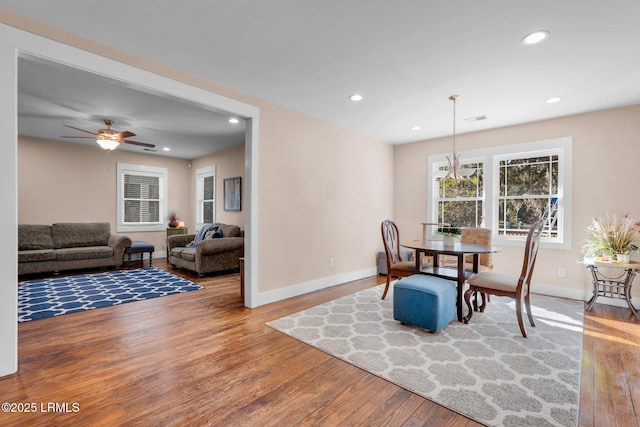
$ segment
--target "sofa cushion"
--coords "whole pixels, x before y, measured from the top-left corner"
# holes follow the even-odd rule
[[[196,248],[185,248],[181,253],[181,258],[186,261],[188,261],[195,262]]]
[[[174,247],[173,249],[172,247],[170,254],[175,257],[180,258],[182,257],[182,253],[185,249],[185,247]]]
[[[54,249],[40,249],[36,250],[22,250],[18,252],[18,263],[27,262],[33,262],[52,261],[56,261],[56,253]]]
[[[113,257],[114,253],[112,248],[108,246],[91,246],[87,247],[63,248],[56,250],[56,259],[59,261],[65,261],[89,259],[108,258]]]
[[[222,232],[225,237],[240,237],[241,235],[241,228],[236,225],[234,225],[220,224],[219,228]]]
[[[53,249],[54,247],[54,243],[52,237],[51,227],[47,225],[19,224],[18,227],[18,251],[30,250]]]
[[[54,248],[69,248],[95,246],[107,246],[111,232],[109,223],[59,223],[51,225]]]

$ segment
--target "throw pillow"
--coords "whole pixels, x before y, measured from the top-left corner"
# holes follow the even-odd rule
[[[223,237],[223,232],[218,228],[220,227],[214,227],[207,231],[205,235],[205,239],[219,238]]]

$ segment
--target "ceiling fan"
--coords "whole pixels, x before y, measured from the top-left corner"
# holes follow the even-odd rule
[[[135,133],[128,131],[118,132],[110,128],[114,124],[114,120],[104,119],[104,122],[107,127],[106,129],[99,129],[97,133],[92,132],[68,125],[63,125],[63,126],[93,135],[92,137],[84,136],[61,136],[64,138],[95,138],[97,143],[105,150],[113,150],[118,147],[120,143],[136,145],[148,148],[155,148],[156,145],[124,139],[130,137],[137,135]]]

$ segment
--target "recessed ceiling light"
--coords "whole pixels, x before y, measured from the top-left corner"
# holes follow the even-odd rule
[[[168,147],[164,147],[163,150],[164,151],[170,151],[172,150]]]
[[[536,31],[529,34],[522,38],[521,43],[524,45],[534,45],[539,43],[549,37],[550,32],[546,30],[539,30],[541,31]]]
[[[235,118],[230,118],[229,121],[229,123],[234,124],[238,124],[240,122],[239,119]]]
[[[411,130],[414,131],[421,130],[421,126],[415,126],[411,127]]]
[[[349,98],[351,101],[358,102],[363,100],[363,96],[359,94],[353,94],[349,96]]]
[[[563,98],[559,97],[553,97],[548,99],[544,102],[551,104],[556,103],[562,101]]]

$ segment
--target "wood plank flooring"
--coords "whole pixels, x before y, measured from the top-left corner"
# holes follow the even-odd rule
[[[31,413],[0,412],[0,426],[103,426],[121,425],[144,426],[195,426],[210,425],[287,426],[296,425],[319,426],[355,425],[374,426],[475,426],[479,424],[265,326],[265,322],[381,283],[384,277],[373,277],[253,309],[242,307],[238,273],[200,278],[180,270],[173,270],[162,260],[154,260],[154,266],[166,269],[204,286],[202,290],[19,324],[19,373],[0,378],[0,401],[18,404],[35,404]],[[581,387],[580,426],[640,426],[640,322],[636,322],[628,309],[597,304],[592,312],[586,313]]]

